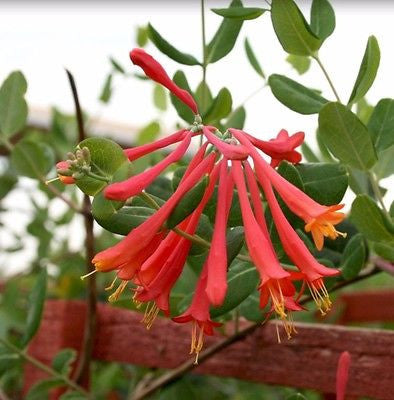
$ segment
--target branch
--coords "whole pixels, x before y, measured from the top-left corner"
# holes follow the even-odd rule
[[[194,359],[188,359],[178,367],[160,376],[156,379],[146,384],[145,386],[137,388],[132,395],[130,400],[142,400],[148,396],[153,394],[156,390],[161,389],[175,382],[183,377],[188,372],[195,368]],[[269,320],[269,316],[261,323],[254,323],[240,330],[235,334],[213,345],[200,353],[199,358],[199,362],[200,364],[230,345],[250,335],[258,328],[265,324]],[[365,274],[358,276],[352,280],[340,282],[333,286],[330,291],[331,293],[359,281],[364,280],[382,271],[376,267],[374,269]],[[313,300],[310,295],[301,299],[300,304],[303,305]]]
[[[81,382],[86,380],[89,376],[94,342],[95,338],[96,324],[97,291],[95,274],[91,274],[88,278],[87,311],[82,348],[78,364],[74,373],[74,378],[76,382]],[[94,220],[91,211],[91,203],[88,195],[84,195],[83,205],[84,215],[85,237],[86,267],[88,274],[95,270],[91,262],[95,254],[94,245],[94,234],[93,230],[94,224]],[[83,141],[86,137],[83,120],[82,110],[81,109],[77,89],[73,75],[66,68],[66,71],[70,85],[74,101],[78,130],[78,142]]]

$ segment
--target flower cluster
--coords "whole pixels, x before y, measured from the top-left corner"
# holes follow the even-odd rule
[[[135,302],[147,304],[144,321],[149,329],[160,310],[166,315],[170,315],[169,296],[185,265],[192,244],[190,237],[195,234],[201,215],[217,187],[217,204],[212,241],[189,307],[182,315],[172,318],[177,323],[192,322],[191,353],[199,353],[203,345],[204,334],[212,336],[214,327],[220,325],[210,319],[210,307],[220,306],[224,301],[227,290],[227,268],[226,229],[233,197],[238,195],[243,221],[246,247],[260,277],[259,293],[261,309],[268,305],[283,322],[288,338],[293,333],[292,312],[303,309],[298,302],[303,290],[308,287],[319,309],[324,313],[328,311],[331,304],[323,281],[325,277],[336,275],[338,271],[323,265],[316,260],[287,220],[277,200],[278,195],[292,212],[305,221],[305,230],[311,233],[317,248],[322,249],[325,236],[333,239],[342,234],[333,227],[344,219],[344,214],[338,211],[343,205],[326,206],[319,204],[281,176],[274,168],[283,160],[298,164],[302,156],[294,149],[304,140],[304,133],[300,132],[290,136],[282,129],[275,140],[263,141],[239,129],[229,129],[223,133],[214,127],[203,125],[198,113],[197,105],[190,93],[178,87],[168,76],[161,65],[143,50],[135,48],[130,54],[132,62],[142,68],[147,76],[166,87],[196,114],[196,122],[188,129],[182,129],[169,136],[151,143],[125,150],[127,157],[133,161],[147,154],[177,143],[177,147],[161,161],[147,170],[124,181],[108,185],[103,193],[107,199],[123,201],[141,194],[167,167],[181,159],[187,151],[194,136],[202,136],[204,143],[191,160],[175,192],[157,211],[114,246],[98,253],[93,260],[96,270],[106,272],[115,270],[121,283],[109,299],[115,300],[130,281],[133,285]],[[168,229],[166,222],[181,199],[206,176],[208,183],[200,202],[193,212],[177,225],[175,229]],[[263,199],[269,208],[284,250],[297,269],[290,270],[279,262],[267,228]],[[301,293],[297,293],[294,281],[302,281]],[[262,156],[261,151],[271,157],[271,166]]]

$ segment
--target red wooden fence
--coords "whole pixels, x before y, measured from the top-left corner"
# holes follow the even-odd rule
[[[195,373],[239,378],[252,381],[314,389],[327,393],[335,392],[335,375],[338,358],[342,351],[347,350],[351,353],[352,359],[348,389],[348,394],[352,396],[369,396],[375,399],[388,400],[394,399],[393,391],[394,373],[394,332],[380,330],[352,328],[322,324],[296,324],[298,334],[288,341],[277,344],[275,322],[270,322],[266,327],[258,329],[244,340],[233,344],[224,351],[217,354],[195,369]],[[189,357],[188,352],[190,344],[190,326],[180,325],[159,317],[150,331],[146,331],[145,327],[140,323],[141,314],[100,303],[98,311],[97,337],[94,347],[94,358],[100,360],[122,362],[158,368],[174,368]],[[51,300],[47,302],[40,330],[30,345],[29,354],[48,364],[61,347],[70,347],[80,350],[83,334],[85,307],[84,302]],[[46,375],[31,365],[26,365],[25,374],[25,389]],[[206,340],[205,347],[223,338],[213,337]],[[394,302],[385,306],[391,309],[391,317],[394,313]],[[351,297],[342,297],[342,301],[352,303]],[[370,311],[369,321],[373,317]]]

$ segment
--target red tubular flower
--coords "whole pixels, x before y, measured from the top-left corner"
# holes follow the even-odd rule
[[[65,170],[69,170],[70,165],[69,164],[67,161],[61,161],[56,164],[56,167],[59,179],[63,184],[73,184],[75,183],[75,179],[71,176],[62,175],[60,172],[63,170],[66,172],[68,172]]]
[[[220,172],[220,179],[218,189],[218,193],[217,206],[214,226],[214,230],[210,248],[206,263],[207,273],[207,279],[206,292],[212,305],[218,306],[223,303],[227,289],[227,261],[226,232],[227,222],[229,211],[231,204],[233,191],[231,186],[231,191],[228,190],[231,177],[227,173],[227,159],[225,158],[221,161]]]
[[[242,160],[247,158],[249,154],[247,150],[244,146],[240,145],[227,143],[220,139],[215,135],[211,132],[209,128],[204,126],[203,129],[203,133],[209,142],[215,146],[220,152],[223,156],[230,160]]]
[[[345,351],[341,353],[339,358],[336,375],[336,400],[345,400],[347,382],[348,382],[350,364],[351,362],[351,357],[349,351]]]
[[[141,302],[145,302],[153,300],[156,302],[156,306],[168,315],[169,313],[169,297],[171,290],[182,271],[192,243],[187,239],[183,237],[179,237],[171,254],[165,259],[156,258],[156,264],[153,268],[155,268],[157,272],[149,284],[140,289],[136,295],[136,299]],[[185,232],[192,236],[195,232],[202,213],[206,205],[213,193],[218,176],[219,169],[216,165],[210,176],[209,184],[204,193],[202,200],[196,209],[187,220],[182,223],[186,225]],[[147,267],[144,264],[141,269],[142,275]],[[146,261],[149,265],[150,259]],[[148,268],[152,268],[151,264]]]
[[[155,142],[145,144],[140,146],[129,148],[124,150],[124,152],[130,161],[136,160],[143,156],[152,152],[166,147],[170,145],[178,142],[184,139],[189,132],[187,129],[182,129],[164,138],[154,141]]]
[[[248,148],[256,166],[267,176],[284,201],[293,212],[305,221],[305,230],[312,233],[313,239],[318,250],[322,249],[324,242],[324,237],[328,237],[335,240],[338,236],[346,236],[346,234],[337,231],[334,226],[342,221],[346,214],[337,211],[345,206],[342,204],[327,206],[319,204],[295,186],[290,183],[274,170],[260,155],[242,131],[234,129],[230,129],[231,133],[244,145]]]
[[[331,308],[331,303],[322,278],[326,276],[333,276],[339,274],[339,270],[328,268],[318,262],[313,256],[287,220],[282,211],[275,196],[270,182],[266,175],[261,171],[260,166],[256,164],[256,171],[258,179],[262,186],[273,217],[281,242],[286,253],[298,268],[304,275],[311,292],[312,296],[323,315]]]
[[[104,193],[105,197],[112,200],[120,200],[124,201],[131,197],[140,193],[153,182],[155,178],[163,172],[168,166],[182,158],[190,144],[191,138],[191,133],[188,133],[177,148],[161,161],[149,169],[124,181],[111,184],[105,188]]]
[[[251,135],[245,134],[252,144],[268,155],[272,158],[271,162],[271,166],[275,168],[282,160],[286,160],[292,163],[296,164],[300,162],[302,157],[300,153],[294,150],[303,143],[305,135],[304,132],[298,132],[290,136],[286,130],[282,129],[278,134],[277,138],[266,141],[261,140],[256,138]]]
[[[183,89],[177,86],[170,78],[162,66],[151,56],[142,49],[138,48],[134,48],[130,53],[130,58],[133,64],[140,66],[148,77],[153,80],[162,85],[168,89],[192,110],[194,114],[198,114],[198,108],[196,103],[190,93]]]
[[[178,187],[174,193],[160,209],[143,223],[133,230],[120,242],[114,246],[103,251],[97,254],[92,261],[98,271],[108,271],[117,269],[122,265],[132,261],[137,254],[148,244],[162,227],[164,223],[169,216],[176,205],[180,200],[202,177],[206,173],[210,172],[214,164],[216,153],[211,153],[202,161]]]
[[[219,323],[215,322],[210,319],[210,302],[206,292],[208,271],[207,262],[206,262],[203,267],[201,274],[198,280],[191,304],[183,314],[177,317],[173,318],[173,321],[180,323],[192,322],[192,336],[190,354],[196,353],[195,365],[198,363],[198,356],[203,346],[204,334],[209,335],[213,335],[213,328],[222,325]]]
[[[245,240],[252,260],[260,274],[261,279],[261,283],[260,287],[263,294],[268,289],[274,310],[285,323],[285,327],[290,326],[290,332],[293,330],[291,320],[288,321],[288,316],[286,313],[286,306],[285,297],[281,291],[280,281],[289,277],[291,275],[281,267],[268,237],[265,236],[256,220],[250,205],[240,161],[232,161],[232,173],[238,192],[245,232]],[[272,288],[277,288],[277,290],[272,290]]]

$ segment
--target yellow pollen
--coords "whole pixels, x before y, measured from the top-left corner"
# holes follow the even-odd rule
[[[149,330],[152,326],[160,310],[154,301],[148,303],[146,308],[145,311],[143,319],[140,321],[146,325],[146,329]]]
[[[112,294],[108,297],[108,301],[110,302],[114,302],[118,300],[119,297],[126,287],[128,283],[128,281],[121,281],[121,282],[118,287],[113,294]]]
[[[278,282],[279,292],[279,299],[276,293],[269,287],[268,288],[270,293],[273,306],[275,311],[281,319],[286,319],[286,315],[284,301],[283,295],[279,284]]]
[[[201,351],[203,347],[204,335],[204,331],[203,327],[199,327],[197,321],[193,321],[192,328],[192,334],[191,343],[190,354],[196,353],[194,364],[196,365],[198,364],[198,360],[199,354]]]
[[[132,300],[137,309],[139,309],[142,305],[144,303],[138,300],[137,299],[138,292],[134,289],[134,293],[132,297]]]

